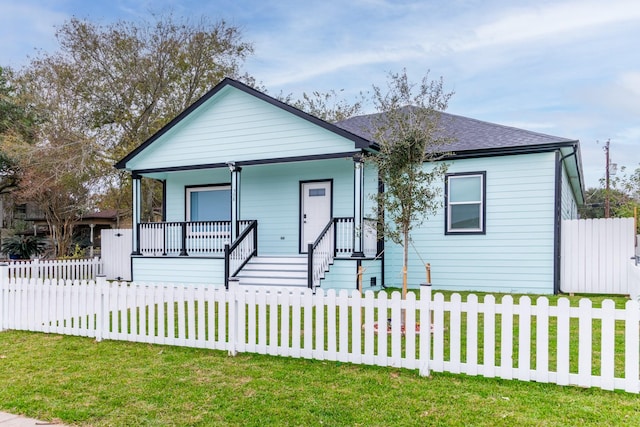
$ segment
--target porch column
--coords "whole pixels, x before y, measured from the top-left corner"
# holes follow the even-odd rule
[[[240,173],[242,168],[235,165],[235,162],[227,162],[231,173],[231,241],[234,242],[237,238],[239,234],[238,231],[238,222],[240,218]]]
[[[364,194],[364,161],[361,155],[356,155],[353,157],[354,163],[354,240],[352,257],[364,257],[363,248],[363,228],[364,220],[363,216]]]
[[[135,173],[132,173],[132,223],[132,238],[133,242],[132,249],[133,247],[132,255],[140,255],[139,240],[139,231],[141,204],[141,176]]]

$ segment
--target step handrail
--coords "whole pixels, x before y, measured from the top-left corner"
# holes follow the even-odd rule
[[[308,266],[307,284],[308,288],[314,290],[321,278],[322,273],[328,269],[329,264],[331,264],[335,255],[335,219],[331,218],[314,243],[309,243],[307,248]]]
[[[258,220],[252,220],[244,230],[231,245],[226,244],[224,249],[225,257],[225,288],[228,289],[230,277],[235,277],[253,256],[257,256],[258,240]]]

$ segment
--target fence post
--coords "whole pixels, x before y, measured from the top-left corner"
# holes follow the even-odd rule
[[[7,324],[8,308],[8,295],[9,273],[8,275],[9,265],[6,263],[0,263],[0,331],[4,331]]]
[[[429,376],[430,372],[431,336],[431,299],[432,295],[431,282],[421,284],[420,289],[420,302],[419,306],[420,310],[420,318],[419,359],[419,376]]]
[[[96,341],[98,342],[102,341],[104,333],[105,317],[109,315],[107,314],[104,305],[105,300],[104,296],[107,283],[106,276],[102,275],[98,275],[96,278],[96,293],[98,297],[97,311],[96,316]]]
[[[228,353],[231,357],[237,355],[238,325],[237,295],[239,288],[239,278],[229,278],[228,283],[229,286],[227,292],[229,304],[228,315],[228,329],[229,333],[228,342]]]

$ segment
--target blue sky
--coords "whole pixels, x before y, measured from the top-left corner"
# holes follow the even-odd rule
[[[406,69],[412,80],[418,81],[429,69],[433,78],[443,77],[447,88],[455,92],[447,111],[452,113],[553,135],[581,140],[585,187],[597,186],[605,168],[604,141],[611,139],[611,161],[635,169],[640,164],[640,0],[532,0],[528,1],[508,0],[334,0],[314,1],[238,0],[234,1],[180,0],[0,0],[0,65],[21,67],[38,48],[46,51],[56,49],[55,28],[73,15],[105,24],[118,19],[135,20],[149,17],[149,13],[172,10],[176,15],[222,19],[242,29],[245,41],[254,42],[255,54],[246,64],[246,70],[265,86],[271,94],[337,90],[349,98],[376,85],[384,85],[388,72]]]

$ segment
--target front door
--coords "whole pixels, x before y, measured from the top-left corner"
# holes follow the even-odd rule
[[[318,181],[314,182],[301,182],[301,203],[300,250],[301,253],[306,253],[308,244],[314,242],[327,224],[331,218],[331,201],[332,181]]]

